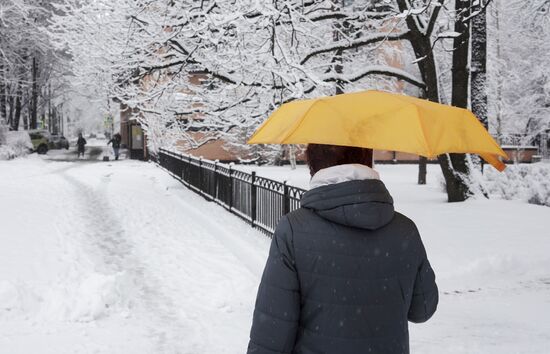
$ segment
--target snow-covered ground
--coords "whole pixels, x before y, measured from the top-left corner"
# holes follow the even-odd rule
[[[236,217],[189,191],[154,164],[126,160],[113,162],[59,161],[34,155],[0,164],[0,353],[245,353],[256,290],[269,246],[269,240]],[[502,200],[477,200],[456,204],[447,204],[439,186],[437,166],[430,166],[428,186],[415,186],[416,166],[379,166],[380,173],[394,197],[397,209],[417,221],[437,276],[441,294],[439,311],[429,323],[411,326],[411,353],[548,353],[550,339],[550,208]],[[287,168],[259,168],[258,174],[288,180],[293,184],[307,186],[307,171],[303,167],[293,173]]]
[[[29,158],[0,163],[0,353],[242,353],[246,346],[254,297],[270,240],[226,212],[185,189],[162,170],[152,164],[130,161],[119,161],[107,163],[50,162],[33,154]]]
[[[417,223],[438,279],[440,290],[440,302],[439,309],[432,321],[422,325],[411,325],[411,349],[413,353],[548,353],[550,344],[550,244],[550,207],[530,205],[520,201],[490,200],[482,199],[459,203],[447,203],[441,182],[441,173],[439,165],[428,165],[428,184],[420,187],[415,183],[418,169],[416,165],[379,165],[375,167],[394,198],[396,209],[413,219]],[[237,166],[244,171],[255,170],[258,175],[282,181],[307,189],[309,180],[307,167],[299,165],[295,171],[287,167],[269,167]]]

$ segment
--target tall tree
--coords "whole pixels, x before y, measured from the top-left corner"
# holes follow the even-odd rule
[[[452,68],[452,95],[451,104],[456,107],[468,108],[469,88],[469,52],[470,34],[469,23],[466,19],[470,17],[470,5],[468,1],[460,1],[455,1],[455,11],[454,30],[456,34],[453,41]],[[445,178],[449,202],[464,201],[470,193],[467,177],[470,172],[465,154],[451,154],[443,155],[438,158]]]
[[[536,137],[550,127],[550,76],[547,68],[550,66],[550,58],[546,52],[547,44],[550,40],[550,1],[542,0],[526,1],[496,2],[492,4],[492,15],[487,18],[488,41],[487,45],[488,65],[487,87],[489,96],[494,98],[489,101],[490,123],[502,143],[526,145],[536,143]]]
[[[64,57],[52,49],[50,38],[47,33],[48,20],[53,10],[52,6],[61,0],[44,1],[22,0],[3,0],[0,8],[0,117],[7,117],[13,129],[19,128],[19,122],[23,117],[24,127],[37,128],[37,112],[40,106],[44,104],[44,97],[40,95],[41,87],[52,82],[59,91],[66,86],[65,73],[66,62]]]
[[[488,127],[488,104],[487,81],[487,12],[479,10],[484,7],[484,1],[478,0],[472,11],[480,11],[478,14],[472,18],[471,35],[472,39],[471,48],[471,83],[470,87],[471,91],[471,105],[472,111],[487,129]]]
[[[4,71],[4,66],[0,60],[0,121],[5,124],[6,123],[8,119],[7,110],[7,88]],[[2,40],[0,38],[0,46]]]
[[[29,110],[30,116],[30,126],[33,130],[37,128],[38,101],[38,68],[36,56],[33,56],[32,61],[32,66],[31,70],[32,74],[32,88],[31,99],[30,112]]]

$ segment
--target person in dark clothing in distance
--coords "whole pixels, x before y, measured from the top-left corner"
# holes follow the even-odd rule
[[[108,141],[107,145],[112,144],[113,151],[115,156],[115,160],[118,160],[119,158],[119,151],[121,143],[121,135],[118,133],[117,133]]]
[[[85,145],[88,144],[80,132],[78,135],[77,143],[78,158],[79,158],[81,154],[84,158],[85,149]]]
[[[438,302],[438,291],[434,275],[417,228],[411,220],[394,210],[392,198],[372,165],[373,150],[360,148],[310,144],[306,152],[311,175],[310,190],[303,195],[300,209],[283,216],[276,229],[258,292],[247,354],[311,354],[315,353],[334,354],[405,354],[409,353],[408,321],[418,323],[427,321],[435,313]]]

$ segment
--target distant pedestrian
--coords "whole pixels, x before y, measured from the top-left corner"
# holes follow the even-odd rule
[[[79,133],[77,143],[78,159],[82,153],[82,157],[84,157],[85,147],[85,146],[87,143],[85,139],[83,137],[81,133]]]
[[[121,143],[121,135],[118,133],[116,133],[109,141],[107,144],[107,145],[112,144],[113,152],[114,150],[115,160],[117,160],[119,159],[119,151]]]
[[[302,353],[355,354],[363,353],[382,354],[409,354],[408,321],[417,323],[426,321],[435,313],[438,302],[438,292],[433,271],[428,260],[420,235],[413,221],[394,210],[393,200],[377,172],[372,169],[372,150],[352,147],[310,144],[306,152],[311,176],[310,189],[301,200],[301,208],[283,217],[277,226],[257,296],[249,345],[247,354]]]

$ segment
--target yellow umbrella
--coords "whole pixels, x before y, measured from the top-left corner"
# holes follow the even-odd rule
[[[360,92],[291,102],[283,105],[272,114],[257,130],[247,144],[307,144],[311,143],[362,147],[375,149],[407,152],[431,158],[444,153],[476,153],[501,172],[505,167],[498,157],[508,158],[506,154],[494,140],[472,112],[468,110],[440,104],[407,96],[377,91]]]

